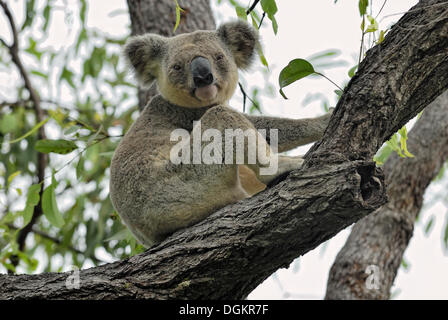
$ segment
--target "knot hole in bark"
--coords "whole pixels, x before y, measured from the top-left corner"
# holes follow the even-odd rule
[[[376,164],[372,162],[361,166],[357,168],[357,173],[361,176],[360,187],[361,195],[364,201],[371,204],[376,203],[380,201],[384,203],[388,200],[385,192],[384,183],[384,176],[381,170],[374,165]]]

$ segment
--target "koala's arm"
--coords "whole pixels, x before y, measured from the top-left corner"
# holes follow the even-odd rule
[[[326,114],[317,118],[301,119],[295,119],[281,118],[277,117],[245,115],[248,120],[251,121],[256,129],[266,129],[266,140],[270,143],[270,138],[269,133],[270,129],[278,129],[278,152],[282,152],[290,150],[296,147],[310,143],[319,140],[322,136],[329,122],[333,110],[331,110]]]

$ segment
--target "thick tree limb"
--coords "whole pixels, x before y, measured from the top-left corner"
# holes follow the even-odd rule
[[[203,221],[187,229],[178,231],[159,245],[129,259],[80,272],[80,289],[71,289],[65,285],[68,273],[0,277],[0,298],[82,298],[86,299],[105,298],[185,298],[194,299],[241,298],[246,296],[259,284],[280,267],[287,267],[295,258],[308,252],[346,227],[383,205],[386,201],[383,175],[370,160],[383,141],[421,110],[448,87],[448,6],[437,5],[448,2],[440,0],[423,0],[398,22],[380,46],[369,51],[357,74],[349,84],[336,109],[323,140],[315,145],[307,155],[304,167],[290,174],[285,181],[251,198],[223,208]]]
[[[326,299],[388,299],[390,295],[390,290],[407,247],[412,236],[415,220],[422,207],[424,193],[428,185],[440,170],[448,156],[448,90],[433,102],[425,111],[409,134],[408,148],[416,157],[403,159],[394,154],[385,164],[384,171],[388,188],[389,203],[358,222],[354,227],[346,243],[338,255],[331,269],[327,288]],[[376,274],[368,282],[366,268],[373,265],[376,269]],[[366,285],[367,281],[370,285],[370,289]]]

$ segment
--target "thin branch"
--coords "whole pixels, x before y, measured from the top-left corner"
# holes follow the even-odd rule
[[[246,11],[246,15],[248,15],[254,10],[256,6],[259,2],[261,0],[255,0],[248,10]]]
[[[339,89],[339,90],[344,91],[344,90],[333,81],[329,78],[323,74],[319,72],[316,72],[314,73],[323,77],[329,81]]]
[[[384,1],[379,11],[375,17],[375,21],[381,13],[384,8],[386,3],[387,3],[387,0],[384,0]]]
[[[27,109],[34,109],[30,103],[32,101],[28,100],[17,100],[19,101],[14,101],[10,102],[6,101],[0,102],[0,110],[3,108],[7,107],[16,108],[23,107]]]
[[[260,22],[258,28],[259,30],[261,27],[266,14],[266,12],[263,12]]]
[[[362,60],[362,55],[363,51],[364,41],[365,34],[364,30],[362,30],[362,34],[360,48],[358,62],[358,69],[359,67],[359,66]],[[363,27],[365,23],[365,18],[363,15]]]
[[[40,105],[40,99],[33,87],[28,74],[19,56],[19,45],[18,34],[15,21],[8,6],[4,1],[0,0],[0,6],[2,7],[5,14],[8,19],[12,34],[13,40],[12,44],[8,48],[13,62],[18,69],[28,91],[35,110],[36,120],[37,123],[41,122],[45,116],[44,112]],[[31,231],[32,227],[42,213],[42,205],[41,203],[43,187],[40,192],[40,198],[39,203],[35,206],[32,218],[28,225],[26,226],[19,232],[17,240],[20,249],[22,252],[25,246],[25,241],[28,234]],[[43,182],[45,170],[48,162],[47,155],[39,152],[37,158],[37,171],[38,183]],[[46,138],[44,126],[41,126],[38,131],[38,139],[41,140]]]
[[[108,262],[98,258],[93,254],[92,255],[88,255],[84,252],[76,248],[71,245],[67,245],[66,248],[73,252],[73,253],[80,254],[92,260],[95,264],[104,263],[108,263]],[[43,238],[51,241],[58,245],[62,245],[62,240],[61,240],[46,233],[42,231],[37,229],[33,226],[30,231],[31,232]],[[19,228],[11,224],[7,224],[8,228],[16,230],[20,229]]]
[[[243,97],[243,112],[245,112],[246,98],[251,102],[260,112],[261,110],[257,103],[252,99],[250,97],[245,91],[245,90],[240,82],[238,82],[241,93],[242,91]]]

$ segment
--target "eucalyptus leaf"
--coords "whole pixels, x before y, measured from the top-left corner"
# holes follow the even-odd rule
[[[42,153],[51,153],[65,154],[69,153],[78,148],[76,144],[72,141],[60,139],[56,140],[40,140],[36,142],[35,149],[38,151]]]
[[[46,119],[42,121],[37,124],[28,132],[22,136],[16,139],[9,142],[10,144],[15,143],[31,135],[36,132],[39,128],[47,122],[50,118],[46,118]]]
[[[22,212],[23,217],[24,219],[23,226],[26,226],[31,220],[34,211],[34,207],[39,203],[40,198],[41,184],[34,184],[30,186],[28,190],[26,203],[25,208]]]
[[[64,221],[61,213],[58,208],[56,201],[55,190],[55,186],[53,183],[45,189],[43,193],[42,200],[42,209],[45,216],[52,225],[56,227],[60,228],[64,225]]]
[[[313,65],[306,60],[302,59],[295,59],[290,61],[288,65],[280,72],[279,78],[280,92],[283,97],[287,99],[282,89],[287,86],[311,74],[315,73]]]

